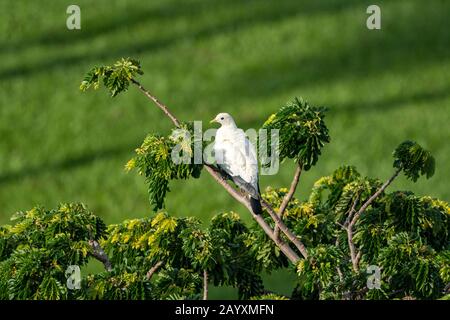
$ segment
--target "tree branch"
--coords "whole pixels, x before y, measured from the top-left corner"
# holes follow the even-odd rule
[[[343,274],[339,266],[336,267],[337,274],[338,272],[339,279],[341,283],[344,281]]]
[[[358,266],[359,266],[359,262],[361,258],[362,254],[361,251],[358,251],[355,258],[356,264]]]
[[[109,258],[100,245],[96,240],[91,240],[88,241],[88,242],[92,249],[91,255],[103,264],[105,268],[108,272],[112,271],[112,265],[109,259]]]
[[[356,213],[356,206],[358,203],[359,199],[359,195],[358,195],[353,203],[351,207],[347,213],[347,217],[345,221],[343,226],[346,228],[348,226],[352,219],[354,214]]]
[[[158,261],[155,265],[150,268],[146,275],[146,277],[149,281],[150,280],[154,273],[162,266],[163,262],[164,261]]]
[[[140,91],[150,99],[164,112],[166,116],[168,116],[173,123],[176,127],[180,127],[180,123],[176,117],[172,114],[166,106],[162,103],[153,95],[140,84],[139,82],[132,78],[131,81],[134,84],[138,87]]]
[[[224,177],[214,169],[214,167],[208,164],[204,164],[204,166],[210,175],[220,184],[224,187],[227,192],[246,207],[252,215],[253,217],[266,233],[275,243],[291,262],[296,263],[300,260],[299,256],[295,253],[290,246],[279,239],[275,237],[272,229],[263,218],[261,215],[255,215],[252,210],[249,201],[244,197],[230,185],[226,181]],[[279,228],[285,233],[288,238],[300,251],[305,258],[307,258],[306,249],[303,245],[278,217],[270,206],[264,201],[262,201],[274,221],[279,224]],[[163,104],[137,81],[131,78],[131,82],[136,85],[143,94],[157,105],[172,122],[176,127],[180,127],[180,121],[169,111],[168,107]]]
[[[351,221],[349,225],[353,226],[361,215],[374,200],[388,187],[399,174],[402,171],[399,167],[394,173],[369,199],[365,202],[354,216]]]
[[[360,208],[354,215],[347,227],[348,244],[349,246],[351,258],[353,269],[357,273],[359,269],[359,262],[361,257],[361,253],[357,251],[353,241],[353,228],[359,218],[362,214],[375,199],[380,196],[383,191],[388,187],[399,174],[401,172],[401,168],[398,168],[390,178],[370,197]],[[354,212],[354,208],[352,206],[353,210]]]
[[[309,258],[308,257],[307,251],[305,246],[304,245],[297,237],[284,223],[278,216],[270,205],[263,199],[261,199],[261,204],[262,202],[263,207],[265,207],[267,211],[272,218],[279,227],[279,228],[286,236],[297,248],[305,259]],[[275,233],[273,236],[275,237]]]
[[[359,268],[359,266],[356,259],[357,253],[357,251],[355,245],[353,241],[353,231],[351,227],[349,226],[348,226],[346,232],[347,230],[347,236],[348,244],[350,252],[350,255],[352,263],[353,270],[356,272],[358,272]]]
[[[298,164],[296,168],[296,170],[288,192],[285,196],[277,213],[281,220],[286,209],[296,190],[302,170],[302,165]],[[279,237],[279,225],[275,224],[274,232],[276,237]]]
[[[336,270],[338,274],[340,281],[341,282],[343,282],[344,278],[343,279],[343,274],[339,265],[336,268]],[[335,242],[335,246],[336,248],[339,247],[340,241],[339,242],[339,238],[337,235]]]
[[[203,270],[203,300],[208,300],[208,275],[207,270]]]

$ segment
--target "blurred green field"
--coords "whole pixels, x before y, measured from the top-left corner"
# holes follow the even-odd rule
[[[382,10],[382,30],[370,32],[366,27],[366,8],[373,1],[357,0],[302,1],[296,0],[269,1],[265,0],[206,0],[172,1],[80,0],[82,30],[70,31],[66,29],[67,1],[0,1],[0,223],[7,223],[11,214],[39,204],[54,208],[59,202],[82,201],[109,223],[151,214],[144,178],[134,173],[126,173],[122,168],[149,131],[168,132],[171,124],[134,88],[114,99],[108,97],[105,91],[81,93],[78,86],[86,71],[95,65],[111,63],[125,55],[139,59],[145,72],[140,81],[172,109],[180,119],[209,121],[220,111],[230,112],[242,128],[258,128],[270,114],[295,96],[302,96],[311,103],[329,107],[327,121],[332,139],[317,166],[302,176],[297,196],[305,200],[314,181],[343,164],[356,165],[362,174],[386,179],[392,172],[392,150],[404,139],[414,139],[433,152],[438,167],[434,178],[413,184],[402,177],[393,184],[392,189],[408,189],[450,201],[448,182],[450,167],[450,2],[443,0],[420,1],[416,0],[376,1]],[[205,221],[222,210],[236,210],[248,222],[249,214],[205,174],[200,179],[172,184],[172,190],[167,199],[167,210],[178,216],[196,215]],[[262,176],[260,186],[288,186],[293,170],[291,163],[285,163],[277,176]],[[277,273],[265,279],[268,287],[287,294],[292,288],[291,276]],[[214,297],[233,297],[233,290],[213,291]]]

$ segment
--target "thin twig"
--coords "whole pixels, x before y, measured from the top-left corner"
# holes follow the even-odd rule
[[[347,217],[344,223],[344,226],[348,226],[348,225],[351,221],[353,217],[353,216],[356,212],[356,206],[359,200],[359,195],[358,195],[353,203],[351,207],[347,213]]]
[[[109,258],[100,245],[96,240],[91,239],[88,242],[92,249],[91,255],[96,259],[102,263],[108,272],[112,271],[112,265],[109,259]]]
[[[146,277],[149,281],[150,280],[154,273],[162,266],[163,262],[164,261],[158,261],[155,265],[150,268],[146,275]]]
[[[336,268],[341,284],[343,281],[343,274],[339,266],[337,266]]]
[[[344,279],[343,278],[343,274],[339,266],[339,264],[336,268],[341,284],[342,283]],[[338,248],[340,244],[340,241],[339,236],[337,236],[335,242],[335,247]],[[341,224],[337,223],[338,225],[342,226]]]
[[[180,127],[180,123],[176,117],[172,114],[166,106],[162,103],[153,95],[147,90],[137,81],[135,79],[131,79],[131,82],[135,84],[141,91],[159,107],[171,120],[176,127]]]
[[[302,170],[302,165],[298,164],[296,168],[296,170],[288,192],[285,196],[277,213],[281,220],[286,209],[296,190],[300,177]],[[274,232],[276,237],[279,237],[279,225],[275,224]]]
[[[338,222],[335,223],[342,228],[342,229],[347,230],[347,227],[344,225]]]
[[[207,270],[204,270],[203,273],[203,300],[208,300],[208,275]]]

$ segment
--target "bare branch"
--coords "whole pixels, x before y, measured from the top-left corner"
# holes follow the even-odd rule
[[[397,169],[394,173],[370,198],[365,202],[354,216],[350,224],[352,226],[354,225],[360,216],[375,199],[388,187],[399,174],[401,171],[401,169]]]
[[[347,217],[343,225],[338,222],[335,222],[346,231],[347,235],[347,239],[350,252],[350,254],[353,270],[358,273],[359,265],[359,259],[355,258],[358,256],[360,257],[360,252],[357,253],[357,251],[353,241],[353,231],[351,227],[349,225],[351,221],[353,216],[356,212],[356,206],[358,202],[359,198],[359,196],[358,196],[353,203],[351,207],[348,211],[347,213]],[[338,239],[337,237],[336,243],[338,243]]]
[[[349,246],[351,258],[353,269],[357,273],[359,269],[359,263],[361,256],[361,252],[357,252],[356,248],[353,241],[353,228],[360,216],[375,199],[380,196],[383,191],[388,187],[399,174],[401,171],[401,169],[397,169],[391,177],[371,196],[361,207],[354,215],[347,227],[348,244]]]
[[[347,229],[347,236],[348,244],[350,252],[351,259],[353,270],[356,272],[358,272],[359,268],[356,257],[357,255],[357,251],[355,245],[353,241],[353,231],[351,226],[348,226]]]
[[[204,270],[203,273],[203,300],[208,300],[208,275],[207,270]]]
[[[339,266],[335,268],[337,269],[336,270],[338,274],[340,281],[341,282],[343,282],[344,278],[343,280],[343,274]]]
[[[212,177],[221,185],[223,186],[228,193],[245,206],[251,211],[250,203],[234,188],[229,184],[228,184],[226,180],[213,166],[206,164],[204,166],[205,168]]]
[[[362,255],[361,251],[358,251],[358,252],[355,258],[356,264],[357,265],[359,265],[359,261],[360,261]]]
[[[358,203],[359,199],[359,195],[358,195],[353,203],[351,207],[347,213],[347,217],[344,223],[344,226],[348,226],[348,225],[351,221],[353,217],[353,216],[356,212],[356,206]]]
[[[261,199],[261,203],[266,209],[269,214],[275,222],[277,225],[278,223],[279,228],[286,236],[297,248],[305,259],[309,258],[308,257],[307,251],[305,246],[304,245],[297,237],[284,223],[278,216],[270,205],[263,199]]]
[[[88,241],[88,242],[92,249],[91,255],[103,264],[105,268],[108,272],[112,271],[112,265],[109,259],[109,258],[100,245],[96,240],[91,240]]]
[[[347,228],[345,227],[346,226],[338,222],[335,223],[340,227],[345,230],[347,230]]]
[[[163,262],[164,261],[158,261],[154,266],[150,268],[146,275],[146,277],[149,281],[150,280],[154,273],[162,266]]]
[[[172,114],[166,106],[162,103],[153,95],[140,84],[139,82],[132,78],[131,81],[133,83],[150,99],[167,115],[176,127],[180,127],[180,123],[176,117]]]
[[[281,204],[277,214],[282,220],[283,214],[286,209],[296,190],[300,177],[302,170],[302,165],[298,164],[292,181],[288,192],[285,196]],[[279,225],[275,223],[275,227],[274,232],[276,237],[279,237]]]
[[[338,266],[337,265],[336,270],[339,276],[339,281],[343,282],[344,280],[344,276],[340,267]],[[335,241],[334,245],[336,248],[339,247],[339,237],[336,237],[336,241]],[[342,227],[344,226],[339,223],[337,223],[337,224]],[[344,229],[345,231],[345,228]]]

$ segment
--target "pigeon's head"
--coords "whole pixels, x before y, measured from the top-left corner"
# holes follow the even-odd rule
[[[220,124],[223,126],[236,126],[234,121],[232,117],[227,113],[220,113],[209,123],[211,123],[215,122]]]

